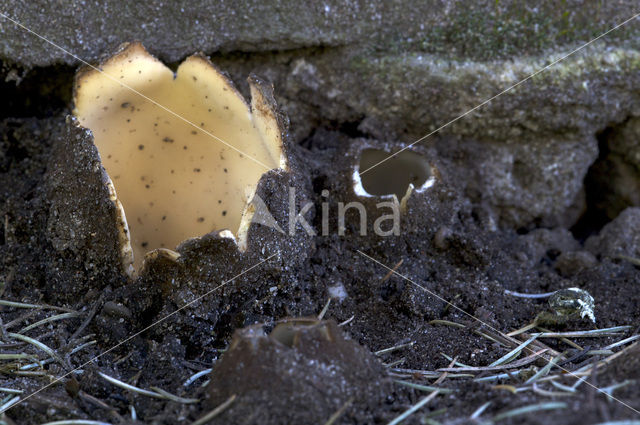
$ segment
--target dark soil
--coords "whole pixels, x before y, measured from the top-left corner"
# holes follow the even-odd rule
[[[432,371],[450,366],[449,357],[469,366],[486,366],[512,350],[477,333],[495,330],[507,333],[529,324],[547,306],[544,299],[527,299],[505,294],[505,290],[529,293],[549,292],[568,287],[584,288],[596,299],[597,328],[629,324],[633,328],[614,337],[570,339],[583,348],[598,349],[637,333],[640,322],[639,267],[624,259],[591,256],[566,228],[495,229],[481,205],[474,205],[454,189],[448,172],[456,161],[470,161],[447,152],[447,139],[435,137],[415,150],[428,156],[442,172],[441,182],[430,193],[412,199],[399,237],[359,236],[357,216],[347,215],[345,236],[337,233],[337,220],[331,219],[331,232],[288,245],[291,250],[235,278],[271,254],[260,250],[261,238],[246,256],[212,235],[181,248],[184,260],[177,265],[159,262],[138,280],[130,283],[114,261],[106,261],[99,241],[75,246],[61,242],[52,207],[53,152],[67,136],[65,118],[70,111],[68,90],[50,90],[59,75],[65,85],[71,76],[68,68],[35,70],[23,84],[3,83],[0,90],[4,104],[0,128],[0,299],[60,307],[80,315],[40,326],[25,333],[52,348],[61,359],[44,365],[41,376],[17,375],[15,362],[1,360],[0,387],[24,390],[21,402],[6,412],[6,423],[37,424],[56,420],[87,418],[117,424],[162,424],[191,423],[234,394],[237,399],[211,423],[275,424],[280,423],[324,423],[344,406],[335,423],[387,423],[428,394],[393,382],[390,377],[427,385],[436,385],[418,373],[398,378],[401,369]],[[580,424],[637,418],[640,407],[639,354],[637,347],[601,366],[570,397],[551,396],[529,390],[513,393],[496,384],[522,385],[522,377],[480,383],[464,377],[448,377],[438,386],[456,391],[438,396],[402,423],[425,423],[427,417],[440,423],[476,423],[468,417],[485,403],[492,402],[480,417],[485,420],[515,408],[556,401],[566,403],[563,409],[530,412],[499,423]],[[335,214],[337,203],[353,201],[349,168],[354,150],[364,146],[390,149],[389,143],[353,137],[338,124],[334,128],[318,127],[310,138],[290,146],[298,166],[295,185],[316,205],[307,218],[317,229],[323,201]],[[236,330],[261,322],[268,333],[281,318],[318,316],[337,288],[347,293],[345,299],[333,298],[324,317],[343,324],[339,329],[358,345],[344,342],[341,334],[327,339],[313,334],[291,348],[256,348],[260,362],[274,367],[253,367],[241,376],[231,374],[249,359],[225,354]],[[62,311],[1,306],[2,353],[27,353],[47,359],[43,352],[6,335]],[[105,381],[99,372],[144,389],[155,387],[201,402],[187,404],[135,394]],[[288,180],[274,175],[261,182],[263,199],[274,199]],[[581,351],[557,339],[544,339],[545,344],[570,358]],[[603,354],[564,362],[561,367],[568,372],[611,355]],[[559,331],[594,329],[588,320],[573,319],[554,328]],[[624,404],[609,399],[593,387],[607,387],[628,380],[636,380],[612,393]],[[214,367],[213,374],[184,385],[194,373]],[[375,356],[371,353],[408,342],[413,345]],[[408,279],[393,275],[359,251],[392,268]],[[94,208],[96,224],[105,219],[108,210]],[[570,386],[577,379],[567,374],[557,382]],[[546,382],[538,387],[552,393],[561,391]],[[467,327],[452,327],[432,320],[454,321]],[[234,279],[202,299],[197,299],[229,279]],[[89,341],[96,341],[73,354],[73,349]],[[291,368],[277,367],[280,360],[292,363]],[[540,359],[528,366],[543,367],[547,362]],[[65,378],[39,392],[57,376]],[[325,366],[337,370],[334,374],[318,369]],[[360,368],[363,372],[355,375],[344,370]],[[456,309],[432,294],[451,302]]]

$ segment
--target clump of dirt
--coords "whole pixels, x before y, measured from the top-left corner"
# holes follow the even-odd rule
[[[236,331],[228,349],[214,366],[208,391],[210,395],[208,402],[212,410],[232,398],[233,404],[215,419],[218,424],[237,424],[258,421],[263,424],[280,424],[285,416],[288,422],[299,423],[314,423],[323,416],[327,421],[334,415],[351,407],[357,416],[348,415],[353,422],[365,422],[377,416],[376,412],[391,390],[391,381],[385,369],[369,351],[351,340],[346,339],[334,321],[301,321],[280,323],[267,337],[261,325],[256,325]]]

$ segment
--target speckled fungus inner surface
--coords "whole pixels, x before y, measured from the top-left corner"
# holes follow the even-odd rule
[[[175,73],[147,52],[140,43],[131,43],[100,65],[100,71],[88,68],[80,71],[76,78],[74,90],[75,115],[82,126],[91,130],[104,167],[115,187],[116,196],[126,215],[125,233],[130,239],[135,270],[140,269],[145,253],[158,248],[174,249],[181,241],[217,230],[228,229],[244,238],[251,218],[248,206],[263,173],[275,168],[286,168],[281,136],[275,113],[256,86],[251,85],[252,103],[250,107],[229,81],[203,56],[195,55],[186,59]]]

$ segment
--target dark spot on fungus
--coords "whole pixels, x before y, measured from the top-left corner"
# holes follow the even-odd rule
[[[224,168],[223,170],[226,174],[228,172],[227,168]]]
[[[204,222],[204,217],[200,217],[196,220],[199,222]]]
[[[144,145],[142,144],[141,143],[138,147],[139,150],[143,150],[144,149]]]
[[[226,216],[227,212],[225,209],[223,212],[222,210],[222,216]]]
[[[145,188],[149,189],[151,187],[149,186],[151,185],[147,184],[146,183]]]
[[[165,137],[161,140],[164,142],[169,143],[173,143],[174,141],[173,139],[168,137]]]
[[[129,122],[132,120],[130,119],[125,120],[128,122]]]
[[[145,248],[148,246],[148,243],[146,242],[142,242],[141,245],[144,249]]]
[[[194,168],[194,170],[193,171],[197,173],[198,173],[202,170],[199,168]]]
[[[218,204],[221,204],[223,202],[220,200],[218,200]]]
[[[107,108],[109,107],[105,106],[104,105],[103,110],[107,111],[109,109]]]
[[[162,221],[165,221],[166,219],[166,215],[164,216],[162,216]]]
[[[127,108],[131,105],[130,104],[129,102],[125,102],[121,104],[121,107],[123,108]]]
[[[185,144],[183,147],[184,150],[187,150],[187,146]]]
[[[192,76],[193,80],[196,81],[197,81],[197,77],[196,76]]]
[[[172,170],[174,169],[170,170],[171,174],[174,174],[174,170]]]

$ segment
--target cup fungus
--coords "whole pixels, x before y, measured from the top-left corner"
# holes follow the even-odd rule
[[[437,171],[423,156],[415,152],[404,150],[392,156],[383,150],[375,149],[364,149],[361,153],[359,164],[353,175],[354,185],[354,191],[361,196],[394,197],[403,207],[413,192],[422,192],[434,184]]]
[[[109,177],[107,184],[120,216],[121,253],[126,271],[132,275],[141,268],[144,255],[176,257],[170,250],[186,239],[201,236],[215,230],[226,229],[219,235],[236,239],[240,250],[246,250],[246,237],[253,213],[250,203],[262,175],[272,169],[288,169],[283,149],[282,134],[272,98],[257,78],[249,78],[252,100],[250,107],[227,78],[202,55],[190,56],[173,72],[136,42],[124,45],[117,53],[100,64],[100,69],[86,67],[77,73],[74,88],[74,114],[82,126],[91,130],[104,167]]]

